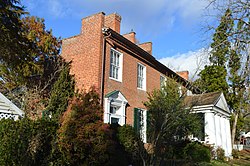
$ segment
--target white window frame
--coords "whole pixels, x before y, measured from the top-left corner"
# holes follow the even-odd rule
[[[179,85],[178,90],[179,96],[180,98],[183,94],[183,91],[181,90],[183,90],[181,85]]]
[[[120,52],[112,48],[111,47],[110,54],[110,67],[109,78],[116,81],[121,82],[122,82],[122,78],[123,62],[123,54]],[[118,55],[118,60],[116,59],[117,57]]]
[[[140,111],[140,114],[143,116],[140,116],[140,121],[139,121],[140,123],[138,127],[139,127],[139,131],[141,140],[145,143],[147,143],[147,111],[144,109],[138,108],[138,111]]]
[[[160,75],[160,87],[162,90],[163,86],[166,86],[166,83],[167,79],[164,75]],[[161,82],[164,81],[163,83]]]
[[[141,90],[145,90],[146,92],[146,66],[141,64],[142,63],[137,63],[137,88]],[[142,71],[140,71],[139,67],[142,67]],[[140,85],[139,82],[139,81],[142,81]]]
[[[119,120],[118,124],[121,125],[121,126],[127,124],[125,123],[126,117],[126,106],[128,102],[120,92],[117,93],[119,94],[106,98],[104,98],[104,123],[111,123],[111,118],[115,118],[119,119]],[[111,109],[109,109],[113,106],[113,107],[117,107],[117,110],[113,113],[111,113]]]

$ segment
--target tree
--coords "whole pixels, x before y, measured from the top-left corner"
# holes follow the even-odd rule
[[[62,156],[58,161],[54,161],[62,165],[115,165],[120,164],[125,165],[130,163],[123,163],[124,160],[116,158],[118,153],[116,152],[117,146],[117,142],[114,141],[112,132],[113,133],[108,124],[103,124],[102,115],[102,109],[100,105],[99,96],[93,89],[86,93],[80,94],[73,99],[71,105],[69,106],[67,111],[62,118],[62,122],[61,126],[59,130],[59,138],[58,142],[59,150]]]
[[[127,156],[127,157],[130,162],[128,163],[136,166],[137,165],[146,165],[147,160],[148,156],[147,152],[144,146],[144,143],[142,142],[140,137],[136,132],[133,127],[128,125],[123,125],[125,126],[118,127],[117,135],[119,143],[124,147],[124,152]]]
[[[20,32],[22,39],[16,38],[17,42],[21,44],[16,46],[17,48],[13,50],[12,44],[7,41],[4,41],[4,48],[0,50],[3,50],[3,58],[0,62],[1,68],[0,72],[1,76],[1,82],[5,85],[4,87],[9,91],[21,85],[30,86],[36,86],[40,84],[45,84],[48,80],[51,75],[55,70],[56,63],[59,58],[59,54],[61,46],[61,42],[60,38],[57,38],[52,35],[52,30],[46,30],[45,27],[44,20],[37,17],[32,16],[30,17],[25,17],[21,19],[19,24]],[[29,82],[29,84],[26,83]]]
[[[249,1],[243,0],[228,0],[224,1],[218,0],[212,0],[209,7],[219,14],[222,13],[225,15],[220,16],[219,26],[217,27],[213,36],[213,42],[211,45],[212,49],[211,53],[212,59],[210,59],[211,64],[213,65],[201,72],[201,80],[198,81],[204,84],[203,89],[209,91],[215,91],[219,89],[223,91],[228,102],[229,106],[232,111],[234,115],[234,121],[232,124],[232,144],[234,143],[235,135],[236,134],[238,117],[242,115],[239,114],[246,114],[250,111],[247,108],[249,104],[249,86],[250,78],[249,80],[250,65],[249,42],[250,35],[249,22],[249,15],[250,6]],[[215,83],[210,83],[216,85],[210,89],[206,87],[207,78],[218,78],[218,73],[222,72],[222,68],[216,69],[214,74],[208,70],[213,68],[214,63],[214,59],[222,59],[226,60],[221,62],[216,66],[224,67],[224,74],[220,77],[223,83],[218,85],[218,81],[215,81]],[[223,32],[222,27],[226,27]],[[213,29],[211,26],[208,28]]]
[[[179,91],[178,84],[173,80],[168,79],[166,82],[166,86],[161,90],[154,90],[148,97],[148,101],[144,103],[147,108],[148,112],[148,134],[148,138],[151,149],[147,149],[152,153],[148,162],[150,166],[151,165],[160,165],[160,163],[164,161],[165,157],[169,155],[173,158],[175,156],[171,156],[171,149],[173,149],[173,145],[177,142],[184,139],[189,135],[199,133],[201,130],[201,126],[197,117],[196,114],[192,114],[189,109],[185,108],[184,100],[184,96],[180,96]]]
[[[15,38],[20,45],[16,45],[16,49],[12,49],[12,46],[8,40],[3,41],[5,47],[0,49],[3,50],[3,57],[0,63],[0,75],[1,91],[17,105],[22,109],[24,109],[29,117],[36,119],[37,117],[41,116],[42,111],[47,107],[51,90],[61,71],[66,64],[59,54],[61,46],[61,39],[53,36],[52,30],[46,30],[44,22],[44,19],[32,16],[23,17],[21,14],[16,16],[19,21],[16,28],[19,28],[19,38]],[[16,32],[10,32],[14,29],[7,31],[12,34]]]
[[[71,74],[70,76],[70,67],[68,63],[61,71],[58,79],[53,86],[50,97],[48,107],[47,105],[46,112],[47,114],[51,114],[54,119],[59,119],[61,116],[66,110],[68,106],[68,101],[73,97],[74,93],[74,88],[75,83],[73,78]]]
[[[2,0],[0,4],[0,60],[0,69],[1,83],[9,82],[9,79],[4,79],[4,76],[12,74],[12,77],[7,77],[13,79],[19,82],[23,82],[22,81],[21,77],[15,78],[19,75],[16,73],[25,74],[21,71],[25,68],[24,65],[27,65],[30,60],[28,56],[27,56],[31,46],[27,38],[23,34],[21,16],[25,15],[24,9],[21,5],[19,0]],[[12,88],[9,84],[7,87]]]
[[[214,35],[213,36],[213,41],[211,44],[212,51],[211,51],[209,59],[211,65],[207,66],[205,66],[204,70],[201,71],[199,75],[200,75],[200,84],[198,84],[203,91],[208,92],[223,91],[226,95],[228,91],[227,74],[226,67],[226,63],[229,57],[228,56],[230,49],[230,43],[228,40],[229,33],[232,28],[233,24],[231,17],[231,11],[227,10],[224,16],[222,16],[220,24],[215,31]]]

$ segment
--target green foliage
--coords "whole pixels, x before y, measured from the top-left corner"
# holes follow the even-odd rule
[[[53,86],[52,91],[50,97],[49,104],[46,111],[48,114],[52,114],[52,117],[56,119],[60,118],[61,115],[66,111],[68,104],[69,99],[74,96],[74,87],[75,83],[72,75],[70,75],[70,69],[69,65],[66,65],[61,71],[58,79]]]
[[[237,122],[236,129],[237,127],[237,130],[235,134],[235,138],[238,142],[240,137],[240,132],[244,130],[244,127],[245,123],[244,119],[242,115],[239,115]],[[233,124],[235,120],[235,116],[233,113],[230,118],[230,126],[232,129],[233,125]]]
[[[0,87],[1,91],[24,110],[25,110],[27,116],[36,119],[38,117],[48,104],[48,100],[51,89],[54,83],[58,78],[61,68],[65,63],[59,55],[61,44],[60,38],[54,37],[51,30],[46,30],[44,21],[45,20],[34,16],[26,17],[23,7],[21,5],[19,0],[5,0],[0,3],[0,79]]]
[[[26,138],[30,138],[32,134],[30,130],[30,121],[26,119],[25,119],[21,121],[13,121],[12,119],[8,119],[6,120],[1,120],[0,123],[0,140],[0,165],[20,165],[25,164],[27,165],[31,159],[30,159],[27,151],[29,144],[29,139]]]
[[[231,12],[228,8],[225,13],[221,18],[219,26],[217,27],[213,36],[213,42],[211,45],[212,51],[209,59],[212,64],[216,66],[225,66],[225,64],[228,58],[227,56],[229,52],[230,48],[230,43],[228,40],[229,33],[232,28],[234,25],[233,21],[231,17]]]
[[[147,153],[144,147],[144,144],[139,137],[135,131],[132,126],[126,125],[125,125],[120,127],[119,126],[117,135],[119,143],[123,146],[129,160],[131,165],[142,165],[142,161],[144,157],[145,159]]]
[[[211,158],[211,153],[209,148],[197,142],[193,142],[188,144],[187,145],[184,149],[184,154],[185,158],[189,161],[196,162],[194,163],[199,162],[210,162]]]
[[[196,83],[201,90],[205,91],[206,92],[211,92],[220,91],[227,92],[228,90],[228,85],[226,79],[227,74],[226,70],[224,66],[220,66],[213,65],[209,66],[205,66],[204,71],[203,69],[200,73],[200,82],[197,84],[197,80]]]
[[[18,73],[23,75],[22,69],[26,67],[23,67],[28,64],[30,60],[27,55],[29,52],[30,44],[27,38],[23,34],[21,18],[25,13],[23,8],[21,5],[19,0],[5,0],[0,2],[0,56],[0,77],[6,77],[9,79],[4,79],[4,83],[10,79],[13,79],[17,82],[13,83],[22,82],[22,78],[18,77]],[[7,85],[12,89],[13,85]]]
[[[213,41],[211,45],[212,50],[210,55],[209,60],[211,64],[210,66],[205,66],[205,67],[199,74],[200,76],[200,80],[195,83],[199,82],[198,86],[204,91],[206,92],[210,92],[221,91],[225,93],[223,94],[227,94],[229,86],[228,85],[227,80],[227,76],[226,63],[228,59],[228,55],[230,52],[230,47],[231,49],[230,43],[228,40],[229,33],[233,26],[233,22],[231,18],[231,11],[229,10],[228,9],[222,17],[219,26],[217,27],[213,36]]]
[[[191,114],[190,110],[186,109],[184,102],[184,96],[180,96],[178,87],[177,83],[173,80],[168,79],[165,87],[161,90],[156,90],[152,92],[154,93],[149,94],[148,101],[144,104],[147,108],[148,112],[148,134],[148,139],[150,144],[152,144],[154,154],[152,156],[151,162],[155,163],[159,161],[159,160],[163,160],[166,155],[172,147],[171,146],[176,142],[186,137],[191,134],[195,134],[201,132],[201,126],[199,122],[198,116],[195,114]]]
[[[250,132],[250,116],[246,116],[244,119],[244,124],[243,129],[246,133],[249,132]]]
[[[42,120],[34,121],[25,118],[20,120],[15,121],[11,119],[4,119],[0,120],[0,165],[47,165],[50,157],[50,153],[52,148],[52,140],[56,133],[56,129],[57,125],[51,121]]]
[[[216,150],[217,159],[221,161],[224,161],[225,159],[225,153],[224,149],[223,149],[220,147],[219,146]]]
[[[0,62],[0,68],[1,82],[6,90],[10,91],[22,85],[25,85],[29,87],[34,86],[43,85],[47,83],[54,73],[57,59],[61,59],[58,57],[60,50],[61,46],[61,42],[60,38],[53,37],[51,30],[46,30],[45,27],[44,20],[34,16],[28,17],[24,17],[24,12],[21,6],[18,10],[19,14],[15,14],[15,21],[11,22],[5,21],[5,14],[10,15],[9,17],[16,12],[15,8],[3,5],[3,11],[3,15],[0,14],[1,18],[0,23],[3,37],[0,36],[0,55],[1,53]],[[7,22],[8,23],[13,26],[12,27],[5,28]],[[18,2],[14,5],[20,4],[19,1],[12,1],[12,3]]]
[[[239,157],[239,151],[235,149],[232,150],[232,155],[234,159],[238,159]]]

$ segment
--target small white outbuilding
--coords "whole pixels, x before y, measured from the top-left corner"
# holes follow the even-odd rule
[[[187,96],[185,100],[189,108],[192,108],[192,111],[201,115],[202,116],[204,128],[203,127],[204,134],[204,138],[200,141],[202,141],[206,144],[208,144],[216,148],[220,147],[224,149],[226,158],[227,157],[231,157],[232,155],[231,133],[230,124],[230,114],[231,114],[229,109],[225,98],[222,92],[211,92],[213,93],[208,93],[196,95]]]
[[[4,119],[13,118],[15,120],[17,120],[19,117],[23,117],[25,113],[14,104],[7,98],[1,93],[0,94],[0,119],[6,118]]]

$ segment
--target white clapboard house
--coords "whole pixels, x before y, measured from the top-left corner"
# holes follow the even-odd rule
[[[1,93],[0,94],[0,119],[6,118],[4,119],[11,118],[15,120],[19,119],[19,118],[24,116],[24,112],[20,109],[7,98]]]

